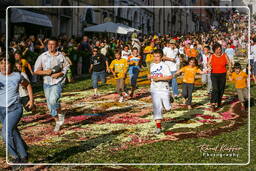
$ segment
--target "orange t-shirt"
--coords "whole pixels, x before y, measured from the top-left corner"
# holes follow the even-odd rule
[[[196,73],[200,73],[202,71],[197,67],[186,66],[180,69],[180,71],[184,73],[183,77],[183,81],[184,83],[188,83],[193,84],[195,81],[195,77]]]
[[[227,61],[226,57],[227,57],[225,53],[224,53],[219,57],[218,57],[214,54],[212,55],[211,64],[212,69],[212,73],[226,73],[227,71],[226,67],[227,63]]]
[[[193,47],[190,51],[190,57],[197,57],[198,55],[198,50],[194,48]]]
[[[235,82],[235,87],[238,88],[246,88],[247,86],[247,78],[248,76],[245,72],[241,71],[238,75],[236,72],[233,72],[231,78],[233,79],[231,80]]]
[[[189,48],[184,48],[184,49],[186,56],[190,57],[191,55],[191,49]]]

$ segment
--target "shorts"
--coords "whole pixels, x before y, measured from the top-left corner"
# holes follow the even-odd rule
[[[120,94],[120,93],[124,92],[124,78],[119,78],[121,79],[116,79],[116,92]]]
[[[93,88],[98,88],[98,82],[100,79],[103,84],[107,83],[106,82],[106,77],[105,79],[106,75],[106,72],[105,71],[102,71],[98,72],[93,72],[92,74],[92,78],[91,76]]]
[[[152,99],[153,105],[153,119],[156,120],[163,119],[162,112],[163,108],[165,108],[165,110],[169,110],[171,109],[170,98],[170,93],[167,91],[153,91],[155,92],[151,92]]]
[[[237,90],[238,97],[240,102],[244,102],[248,100],[248,89],[246,88],[239,88],[235,89]]]

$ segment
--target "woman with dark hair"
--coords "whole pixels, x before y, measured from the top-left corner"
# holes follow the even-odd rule
[[[16,51],[14,54],[14,56],[17,62],[21,62],[22,66],[21,72],[25,72],[28,76],[30,80],[31,81],[33,73],[32,67],[31,66],[27,60],[23,58],[22,57],[22,53],[20,51]]]
[[[13,159],[12,163],[22,163],[27,162],[28,154],[25,147],[26,145],[21,136],[17,127],[17,125],[21,118],[23,113],[22,106],[20,102],[19,91],[19,86],[20,84],[24,87],[28,88],[29,82],[22,77],[20,73],[16,72],[13,72],[14,63],[14,59],[9,57],[8,60],[3,56],[0,60],[0,100],[1,98],[0,105],[0,118],[2,125],[2,136],[4,141],[6,142],[8,151]],[[27,107],[32,108],[33,106],[33,101],[29,101],[27,104]],[[8,90],[8,95],[6,94]]]
[[[211,99],[212,109],[214,111],[216,107],[216,104],[218,108],[219,106],[220,108],[221,104],[222,97],[224,93],[226,82],[227,64],[229,67],[229,73],[231,69],[231,64],[229,60],[229,59],[225,53],[222,53],[222,46],[219,44],[217,43],[212,46],[214,54],[211,55],[208,61],[208,66],[211,70],[212,91]]]

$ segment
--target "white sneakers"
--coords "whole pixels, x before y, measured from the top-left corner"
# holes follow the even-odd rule
[[[156,134],[160,134],[162,130],[160,129],[162,128],[156,128],[154,132]]]
[[[58,114],[58,117],[61,125],[63,125],[64,124],[64,120],[65,118],[64,114]]]
[[[124,97],[122,95],[119,99],[119,103],[125,102],[124,101]]]
[[[54,132],[56,132],[60,130],[60,125],[61,127],[60,121],[56,121],[56,126],[55,124]]]
[[[56,126],[55,124],[54,132],[56,132],[60,130],[61,125],[65,124],[64,123],[65,116],[62,114],[58,114],[58,121],[56,121]]]

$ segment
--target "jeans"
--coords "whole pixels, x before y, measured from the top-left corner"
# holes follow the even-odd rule
[[[192,103],[192,95],[194,87],[194,84],[188,83],[183,83],[182,86],[182,96],[186,99],[187,99],[186,103],[187,105],[191,105]]]
[[[222,97],[224,93],[226,82],[226,73],[211,73],[212,86],[212,90],[211,103],[218,103],[219,106],[221,103]]]
[[[173,77],[170,81],[169,83],[172,88],[173,92],[174,97],[175,96],[179,96],[177,95],[179,94],[177,81],[175,77]],[[176,71],[171,71],[172,76],[175,72],[176,74]]]
[[[48,109],[50,110],[51,117],[52,116],[54,117],[58,115],[57,111],[60,107],[60,102],[61,94],[63,86],[63,84],[61,83],[57,83],[59,84],[51,85],[45,84],[43,85],[45,97],[46,97]]]
[[[19,103],[15,103],[17,104],[12,104],[12,105],[8,107],[7,115],[6,112],[6,107],[0,107],[0,118],[2,125],[2,136],[4,141],[7,145],[8,151],[11,155],[12,157],[17,158],[26,158],[28,154],[27,153],[25,147],[26,145],[19,132],[17,125],[21,118],[23,113],[22,105]],[[8,138],[7,136],[8,134]]]
[[[139,68],[137,67],[130,67],[129,70],[129,72],[131,84],[132,87],[136,87],[138,77],[139,73]]]
[[[105,79],[106,73],[105,71],[101,71],[99,72],[93,72],[92,74],[92,78],[91,76],[93,88],[98,88],[98,82],[100,79],[102,83],[106,83],[106,77]]]
[[[203,74],[202,76],[202,80],[203,84],[207,84],[207,92],[210,93],[212,89],[211,74],[209,73],[207,74]]]

